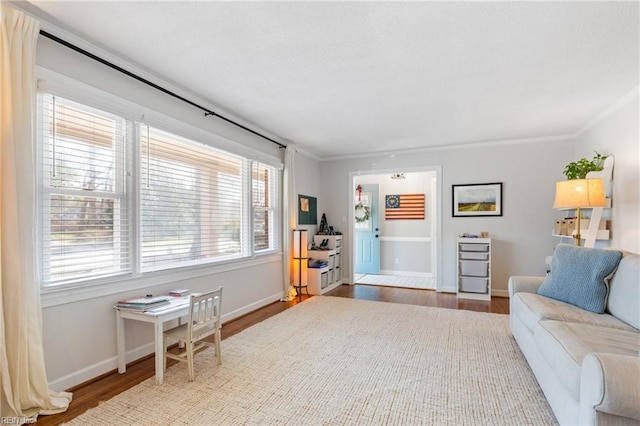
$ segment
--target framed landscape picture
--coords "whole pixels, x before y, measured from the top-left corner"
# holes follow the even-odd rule
[[[452,185],[452,217],[458,217],[487,216],[502,216],[502,183],[488,183],[484,184],[476,184]]]

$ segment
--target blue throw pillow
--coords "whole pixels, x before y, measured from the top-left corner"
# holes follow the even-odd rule
[[[618,251],[578,247],[566,244],[559,244],[556,248],[552,257],[551,270],[544,282],[538,290],[538,294],[568,303],[589,311],[597,313],[605,313],[606,301],[608,293],[608,280],[616,269],[622,257],[622,253]]]

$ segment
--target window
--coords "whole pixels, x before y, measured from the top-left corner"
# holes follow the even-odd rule
[[[42,256],[42,281],[52,284],[73,281],[89,277],[98,277],[129,272],[131,268],[129,245],[129,203],[125,177],[127,172],[126,161],[126,125],[125,120],[104,112],[46,94],[40,98],[42,143],[41,170],[42,177],[41,208],[44,218],[41,238]]]
[[[272,253],[279,249],[278,169],[157,128],[49,94],[41,94],[39,98],[40,154],[39,180],[41,184],[39,237],[42,249],[42,286],[48,286],[87,281],[122,274],[134,276],[148,272],[247,258],[257,254]]]
[[[245,163],[241,158],[219,152],[211,148],[147,126],[142,126],[140,134],[142,180],[141,184],[142,204],[142,270],[153,270],[205,262],[215,259],[233,258],[244,254],[242,233],[243,211],[243,179]]]
[[[276,179],[275,170],[271,167],[266,166],[255,161],[252,166],[252,193],[253,215],[253,248],[255,252],[266,250],[274,249],[277,239],[274,227],[269,226],[275,222],[275,217],[277,210],[277,200]]]

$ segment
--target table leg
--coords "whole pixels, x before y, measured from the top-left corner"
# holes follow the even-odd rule
[[[126,372],[126,361],[125,342],[124,321],[119,310],[116,310],[116,323],[117,345],[117,358],[118,371],[121,375]]]
[[[155,366],[156,384],[160,385],[163,383],[164,367],[164,354],[163,331],[163,321],[157,317],[155,324]]]

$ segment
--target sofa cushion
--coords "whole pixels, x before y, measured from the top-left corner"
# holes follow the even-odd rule
[[[604,313],[608,291],[608,279],[615,270],[623,254],[618,251],[579,247],[566,244],[559,244],[556,248],[552,257],[551,270],[544,282],[538,290],[538,294],[572,304],[589,311],[597,313]]]
[[[610,289],[607,306],[607,310],[616,317],[640,330],[640,255],[635,254],[625,253],[619,264],[615,274],[610,281]]]
[[[609,314],[598,314],[584,310],[573,305],[533,293],[517,293],[512,296],[511,305],[511,315],[517,315],[529,330],[533,332],[538,322],[542,320],[554,320],[588,324],[630,331],[636,331],[634,328]]]
[[[540,321],[534,332],[534,339],[538,349],[554,373],[578,402],[580,393],[580,381],[582,360],[590,353],[603,353],[638,356],[640,349],[640,334],[636,331],[628,331],[596,326],[589,324],[584,324],[550,320]]]

